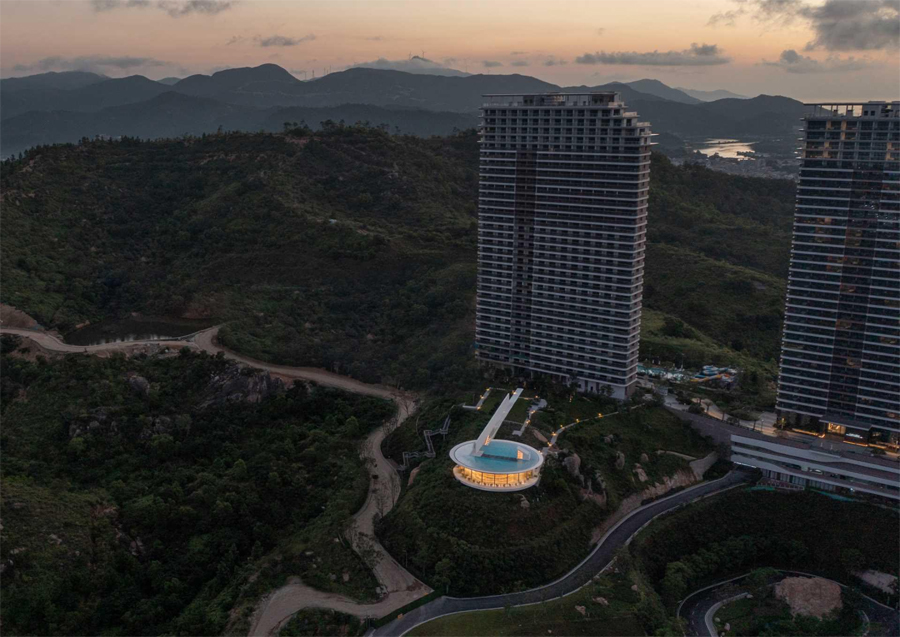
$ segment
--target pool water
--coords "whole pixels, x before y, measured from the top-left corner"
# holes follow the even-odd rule
[[[460,464],[477,471],[492,473],[499,473],[522,472],[537,467],[541,462],[540,452],[511,441],[493,440],[485,448],[484,453],[495,456],[506,455],[508,459],[484,456],[473,456],[475,441],[463,445],[452,454],[453,459]],[[516,453],[521,448],[525,451],[526,457],[521,460],[515,459]]]

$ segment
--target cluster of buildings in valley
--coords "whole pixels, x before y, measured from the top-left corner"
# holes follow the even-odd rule
[[[797,176],[796,161],[792,159],[776,159],[768,157],[758,157],[754,155],[739,158],[731,157],[724,157],[717,154],[707,155],[697,151],[684,158],[675,158],[671,161],[677,165],[688,163],[703,165],[713,170],[739,176],[797,180]]]
[[[626,399],[636,388],[652,138],[649,125],[628,109],[617,93],[485,95],[481,133],[476,345],[478,358],[519,376],[548,375],[584,391]],[[805,119],[777,403],[777,426],[887,451],[900,451],[900,101],[810,106]],[[899,479],[885,466],[869,467],[869,479],[858,472],[868,456],[857,454],[849,460],[829,460],[771,436],[761,444],[735,440],[735,459],[796,483],[798,471],[822,476],[814,482],[835,487],[829,475],[849,466],[845,482],[874,480],[883,494],[883,482]],[[489,425],[482,438],[454,449],[459,480],[487,484],[491,468],[501,467],[523,489],[537,481],[539,466],[518,470],[533,462],[526,447],[485,455],[495,431]]]

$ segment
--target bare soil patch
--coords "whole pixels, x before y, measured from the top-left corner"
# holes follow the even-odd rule
[[[0,325],[7,328],[11,328],[32,329],[39,326],[36,320],[22,311],[10,305],[4,304],[0,304]]]
[[[786,602],[790,607],[792,615],[801,615],[812,616],[820,619],[832,611],[842,607],[841,594],[841,587],[835,582],[821,578],[790,577],[782,580],[775,585],[775,591],[776,597]]]

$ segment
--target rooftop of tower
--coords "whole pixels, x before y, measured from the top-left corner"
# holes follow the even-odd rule
[[[840,102],[810,103],[804,104],[807,110],[805,117],[821,118],[877,117],[900,117],[900,101],[867,101],[865,102]]]
[[[484,106],[588,106],[595,105],[599,106],[612,105],[623,106],[620,93],[608,91],[600,92],[561,92],[502,94],[483,94]]]

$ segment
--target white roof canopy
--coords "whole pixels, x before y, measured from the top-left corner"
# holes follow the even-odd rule
[[[514,404],[523,392],[523,388],[518,388],[515,392],[506,395],[494,413],[494,414],[476,441],[472,455],[478,457],[482,456],[484,449],[495,436],[497,432],[511,410]]]

